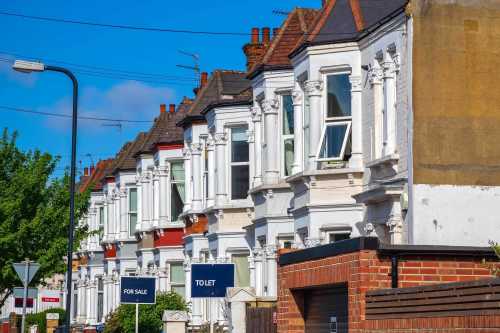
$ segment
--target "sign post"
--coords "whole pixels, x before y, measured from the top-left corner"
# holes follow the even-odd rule
[[[24,262],[18,263],[14,263],[13,266],[20,279],[23,281],[24,292],[23,293],[23,308],[22,313],[21,332],[25,332],[26,303],[28,296],[28,286],[30,282],[40,267],[40,265],[26,258]]]
[[[136,308],[135,319],[136,319],[135,326],[135,332],[138,333],[139,311],[139,304],[156,304],[156,281],[154,277],[140,277],[122,276],[120,286],[120,300],[121,304],[135,304]]]

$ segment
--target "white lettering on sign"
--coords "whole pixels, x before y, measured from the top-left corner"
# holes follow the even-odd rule
[[[211,287],[215,286],[215,281],[217,280],[195,280],[196,286],[205,287]]]
[[[148,294],[148,290],[146,289],[125,289],[123,290],[124,294],[133,295],[146,295]]]

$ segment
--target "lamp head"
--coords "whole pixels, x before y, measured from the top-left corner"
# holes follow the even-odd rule
[[[37,62],[28,61],[20,60],[16,60],[13,65],[12,68],[17,71],[27,73],[36,72],[40,72],[45,70],[45,66],[43,63]]]

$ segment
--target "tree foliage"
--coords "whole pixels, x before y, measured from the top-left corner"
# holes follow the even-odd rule
[[[66,253],[68,241],[69,213],[69,177],[67,173],[61,178],[51,178],[59,159],[47,153],[43,153],[38,150],[30,151],[23,151],[16,145],[17,133],[10,134],[5,128],[0,142],[0,308],[15,287],[22,285],[12,267],[12,263],[21,261],[26,258],[37,261],[41,265],[40,269],[31,284],[35,285],[56,273],[61,273],[65,271],[64,257]],[[76,222],[86,212],[88,203],[88,193],[77,194],[75,204]],[[75,245],[86,235],[86,230],[77,228],[75,232]]]
[[[150,305],[139,305],[139,331],[142,333],[160,333],[163,324],[162,319],[163,312],[166,310],[178,310],[187,311],[187,304],[181,296],[173,292],[167,293],[158,293],[156,299],[156,304]],[[120,305],[115,311],[108,316],[105,324],[104,333],[131,333],[135,332],[135,305]]]
[[[29,328],[34,325],[38,325],[38,333],[47,333],[47,321],[46,319],[47,313],[59,313],[59,323],[65,323],[65,310],[60,308],[52,308],[41,312],[26,315],[26,322],[25,333],[29,332]],[[18,323],[18,327],[21,327],[21,316],[17,316]]]

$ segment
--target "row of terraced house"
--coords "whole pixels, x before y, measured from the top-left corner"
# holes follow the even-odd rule
[[[202,74],[192,97],[185,97],[177,104],[163,105],[151,128],[123,146],[115,156],[87,169],[80,182],[80,191],[91,190],[89,213],[80,222],[94,232],[81,245],[75,258],[73,322],[90,326],[102,324],[106,316],[119,306],[119,277],[141,275],[156,276],[157,290],[178,292],[190,305],[188,329],[195,332],[210,324],[221,330],[230,328],[226,299],[190,298],[191,268],[192,263],[235,263],[235,287],[248,287],[256,298],[276,303],[279,291],[279,253],[314,248],[355,238],[377,238],[381,244],[395,245],[487,246],[490,240],[500,239],[497,214],[491,214],[500,201],[498,139],[498,95],[488,90],[489,64],[497,63],[498,31],[490,30],[484,10],[498,14],[498,8],[484,0],[481,6],[462,1],[378,0],[328,0],[316,9],[294,8],[279,28],[252,28],[250,40],[242,47],[246,60],[246,70],[224,69]]]

